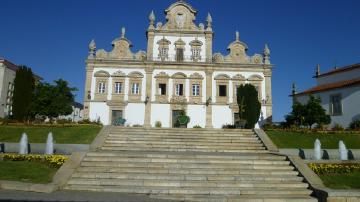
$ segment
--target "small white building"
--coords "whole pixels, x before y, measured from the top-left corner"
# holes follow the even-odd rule
[[[301,92],[297,93],[295,88],[292,93],[293,99],[303,104],[307,103],[310,94],[321,98],[322,106],[331,117],[331,122],[330,127],[332,127],[336,124],[340,124],[345,128],[349,127],[350,123],[355,120],[360,120],[360,63],[334,69],[328,72],[324,73],[320,73],[320,68],[318,65],[315,77],[317,82],[317,86],[311,88]]]
[[[83,105],[77,102],[73,102],[72,107],[72,113],[68,115],[59,116],[58,119],[62,119],[71,120],[73,122],[77,122],[83,120]]]
[[[133,125],[138,124],[147,127],[154,127],[156,122],[161,122],[162,127],[173,127],[179,113],[184,112],[191,118],[188,127],[198,126],[210,128],[220,128],[225,124],[232,124],[236,121],[238,110],[236,98],[236,87],[242,84],[251,83],[257,88],[262,105],[260,121],[271,120],[272,114],[272,103],[271,84],[272,66],[270,62],[270,51],[266,44],[262,54],[247,55],[248,46],[240,40],[239,33],[235,33],[235,39],[227,46],[228,54],[214,53],[212,46],[214,37],[211,14],[207,15],[206,23],[194,24],[197,12],[194,8],[184,1],[176,1],[165,10],[166,22],[155,22],[155,13],[151,12],[149,16],[149,25],[146,32],[147,42],[147,51],[139,51],[134,54],[131,50],[132,44],[125,36],[125,28],[121,32],[121,36],[112,41],[113,50],[109,51],[102,49],[97,50],[94,39],[89,45],[89,55],[86,61],[86,77],[84,103],[84,117],[94,121],[100,119],[104,125],[111,125],[115,119],[121,117],[126,119],[126,124]]]

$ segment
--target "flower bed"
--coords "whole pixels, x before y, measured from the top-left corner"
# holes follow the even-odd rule
[[[13,154],[0,154],[0,158],[1,158],[5,161],[20,161],[39,162],[44,163],[48,165],[50,167],[56,168],[60,168],[65,162],[68,158],[67,156],[61,155],[35,155],[31,154],[27,155]]]
[[[328,174],[336,174],[351,173],[356,171],[360,171],[360,163],[351,163],[353,164],[348,163],[344,164],[332,163],[310,163],[309,166],[315,173],[319,175]]]

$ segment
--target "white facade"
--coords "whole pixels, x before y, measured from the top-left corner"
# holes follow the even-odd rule
[[[334,70],[323,74],[319,74],[316,76],[318,85],[310,89],[303,92],[297,93],[293,95],[295,100],[303,104],[307,103],[309,99],[309,95],[313,95],[320,98],[322,107],[326,110],[326,113],[330,115],[331,119],[331,123],[328,127],[332,127],[336,124],[340,124],[342,127],[347,128],[352,121],[356,120],[360,120],[360,74],[360,64],[356,64]]]
[[[12,114],[12,100],[14,85],[14,81],[16,74],[17,66],[6,60],[2,59],[0,59],[0,118],[2,118]]]
[[[212,54],[213,33],[212,28],[212,20],[209,14],[207,18],[206,26],[202,23],[195,26],[194,22],[197,11],[183,1],[178,1],[165,10],[167,22],[163,25],[160,21],[155,24],[155,16],[153,12],[149,16],[149,27],[147,31],[147,52],[141,51],[134,53],[129,49],[133,46],[125,36],[125,29],[122,29],[121,37],[113,40],[113,50],[108,52],[103,49],[97,50],[94,40],[89,44],[89,55],[87,61],[84,108],[84,116],[92,120],[99,120],[106,125],[113,124],[115,116],[126,119],[125,125],[143,125],[147,127],[155,127],[157,122],[161,122],[162,127],[173,127],[176,120],[177,113],[185,112],[190,118],[187,128],[196,126],[212,128],[220,128],[226,124],[234,124],[234,114],[238,111],[234,86],[250,83],[255,85],[259,91],[259,98],[262,104],[261,113],[259,120],[261,125],[272,117],[271,90],[271,78],[272,66],[269,60],[270,51],[266,45],[262,55],[258,54],[249,57],[246,53],[248,46],[240,40],[237,31],[235,39],[228,47],[229,55],[223,55],[219,53]]]

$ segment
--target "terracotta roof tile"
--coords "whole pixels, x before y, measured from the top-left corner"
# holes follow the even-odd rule
[[[360,78],[354,78],[356,79],[345,80],[343,81],[326,84],[316,86],[308,89],[302,92],[298,93],[295,94],[295,96],[301,95],[310,94],[318,92],[321,92],[334,89],[346,87],[355,85],[360,84]]]
[[[356,63],[358,64],[354,64],[346,66],[332,70],[328,72],[323,73],[317,76],[314,76],[317,78],[327,76],[333,74],[335,74],[341,72],[349,71],[355,69],[360,68],[360,63]]]

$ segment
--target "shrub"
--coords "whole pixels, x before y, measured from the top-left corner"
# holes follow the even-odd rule
[[[132,127],[142,127],[144,126],[139,124],[136,124],[132,125]]]
[[[343,126],[337,123],[335,123],[335,124],[332,128],[333,131],[343,131],[344,130]]]
[[[38,162],[45,163],[50,167],[58,168],[62,166],[68,158],[68,157],[61,155],[36,155],[30,154],[30,155],[10,154],[2,154],[4,155],[0,155],[3,159],[3,160],[14,161],[21,161]]]
[[[360,165],[359,163],[351,164],[346,164],[328,163],[310,163],[309,166],[316,174],[334,174],[351,173],[355,171],[360,171]]]
[[[155,124],[156,129],[157,128],[161,128],[162,126],[162,125],[161,121],[156,121]]]
[[[350,123],[349,128],[353,130],[360,130],[360,119],[356,120],[354,120]]]
[[[195,125],[195,126],[192,127],[194,128],[203,128],[199,125]]]
[[[235,125],[231,124],[225,124],[221,127],[224,129],[234,129],[237,127]]]
[[[67,124],[72,123],[72,120],[68,119],[59,119],[55,122],[58,124]]]

